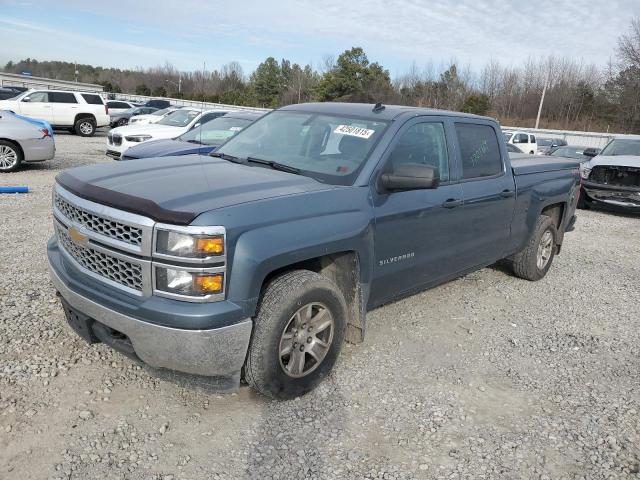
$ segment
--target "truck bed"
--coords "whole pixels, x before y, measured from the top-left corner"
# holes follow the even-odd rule
[[[579,168],[579,163],[577,160],[560,157],[553,157],[541,155],[511,154],[510,157],[513,173],[515,176],[538,173]]]

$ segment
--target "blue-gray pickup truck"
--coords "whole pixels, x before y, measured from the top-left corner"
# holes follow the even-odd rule
[[[344,341],[363,342],[367,310],[506,259],[517,277],[533,281],[544,278],[573,223],[580,183],[579,165],[574,161],[533,156],[511,162],[498,123],[492,118],[429,109],[381,105],[322,103],[289,106],[269,113],[234,136],[210,156],[178,156],[82,167],[59,173],[53,192],[54,237],[47,243],[50,272],[71,327],[89,343],[102,342],[156,369],[166,369],[221,388],[236,388],[242,380],[269,397],[287,399],[306,393],[330,373]]]

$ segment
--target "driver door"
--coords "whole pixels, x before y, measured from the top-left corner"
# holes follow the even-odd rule
[[[371,287],[370,305],[378,305],[410,291],[436,284],[463,268],[458,261],[457,253],[460,230],[465,228],[465,220],[462,214],[463,189],[458,182],[452,134],[446,134],[450,127],[446,119],[439,117],[419,117],[408,122],[397,134],[383,161],[384,165],[380,173],[392,172],[394,167],[402,163],[416,163],[429,165],[438,169],[441,184],[434,189],[382,192],[374,186],[373,196],[375,220],[375,256],[374,275]]]
[[[53,110],[49,92],[35,91],[22,98],[20,102],[20,114],[33,118],[45,120],[50,123],[53,123]]]

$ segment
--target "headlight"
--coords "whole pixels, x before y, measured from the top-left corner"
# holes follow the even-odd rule
[[[124,138],[128,141],[133,142],[137,142],[137,143],[146,141],[152,138],[150,135],[135,135],[131,136],[127,136]]]
[[[154,230],[152,260],[153,264],[153,293],[157,295],[192,302],[203,302],[225,300],[226,248],[226,229],[221,226],[180,226],[157,223]]]
[[[225,251],[224,240],[224,235],[219,233],[191,233],[176,231],[157,229],[156,234],[156,253],[166,256],[194,259],[200,260],[224,255]]]
[[[580,173],[582,178],[584,179],[588,179],[592,168],[581,165],[580,168]]]
[[[224,293],[224,274],[221,270],[225,267],[221,267],[210,269],[197,269],[191,270],[187,268],[156,264],[154,268],[155,270],[154,293],[163,296],[194,301],[209,301],[223,298]]]

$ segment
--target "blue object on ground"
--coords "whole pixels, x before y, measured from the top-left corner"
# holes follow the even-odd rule
[[[17,186],[15,187],[0,187],[0,193],[28,193],[29,189],[28,187],[24,186]]]

